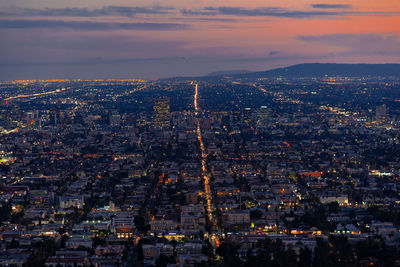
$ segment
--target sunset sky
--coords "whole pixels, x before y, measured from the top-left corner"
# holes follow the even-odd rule
[[[245,1],[229,0],[166,0],[154,2],[150,0],[113,0],[0,0],[0,80],[23,79],[79,78],[89,79],[98,78],[151,78],[190,75],[201,75],[220,70],[263,70],[305,62],[376,63],[400,63],[400,0],[350,0],[346,1],[308,0],[249,0]]]

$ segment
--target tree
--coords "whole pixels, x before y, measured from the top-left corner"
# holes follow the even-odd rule
[[[337,201],[335,201],[328,204],[328,211],[331,213],[338,213],[339,211],[339,205]]]
[[[342,264],[350,265],[350,264],[355,262],[355,260],[354,256],[352,252],[352,247],[349,243],[346,236],[330,236],[329,239],[330,242],[334,247],[337,251],[341,260],[340,261],[344,263]]]
[[[168,264],[172,264],[175,263],[175,259],[174,256],[171,256],[169,257],[162,254],[161,254],[157,260],[156,262],[156,266],[158,267],[161,266],[159,267],[164,267],[168,265]]]
[[[146,224],[146,220],[144,216],[140,214],[138,214],[135,218],[134,222],[137,229],[142,233],[143,233],[147,232],[148,228],[148,225]]]
[[[306,248],[301,248],[299,254],[299,267],[311,267],[312,265],[312,251],[310,249]]]
[[[297,266],[297,255],[295,251],[294,251],[292,246],[290,244],[288,248],[285,252],[284,265],[284,266],[293,267]]]
[[[10,217],[12,209],[11,208],[11,204],[9,203],[5,204],[2,204],[0,207],[0,222],[3,221],[7,220]]]
[[[206,255],[210,258],[213,257],[213,249],[211,243],[207,240],[202,247],[202,253]]]
[[[282,240],[278,239],[273,243],[272,247],[273,251],[273,258],[272,265],[275,266],[297,266],[297,256],[292,247],[289,247],[288,250],[285,250],[285,246],[282,241]]]
[[[217,249],[216,251],[219,256],[223,257],[224,261],[224,266],[236,266],[240,265],[240,261],[237,255],[237,249],[235,245],[228,241],[225,241],[221,243],[221,244]]]
[[[330,253],[330,247],[327,241],[324,240],[320,238],[317,238],[316,241],[317,241],[317,245],[315,248],[314,252],[315,258],[314,256],[313,266],[316,267],[334,266]]]
[[[263,214],[263,212],[257,209],[255,210],[251,210],[250,213],[250,218],[252,219],[256,219],[261,218],[261,217]]]
[[[12,249],[13,248],[18,248],[19,246],[19,242],[13,238],[8,248]]]

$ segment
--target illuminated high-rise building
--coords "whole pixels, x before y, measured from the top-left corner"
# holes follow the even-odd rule
[[[120,114],[119,114],[115,111],[110,115],[109,120],[110,126],[114,127],[119,126],[121,122],[121,118]]]
[[[386,120],[387,118],[387,109],[385,104],[381,105],[376,107],[376,121],[381,122]]]
[[[51,111],[50,109],[49,120],[49,124],[54,125],[58,124],[59,122],[60,124],[61,117],[61,113],[59,109],[52,109]]]
[[[239,110],[233,110],[231,113],[231,123],[234,124],[240,124],[241,120],[241,111]]]
[[[153,126],[156,127],[166,127],[170,126],[170,99],[167,97],[163,97],[154,100],[153,113]]]
[[[243,123],[247,125],[251,125],[253,122],[253,113],[251,109],[252,108],[245,108],[243,111]]]
[[[257,124],[263,124],[268,119],[269,115],[269,111],[267,107],[268,106],[261,106],[256,112],[256,119]]]
[[[39,115],[39,111],[37,110],[33,110],[35,111],[30,111],[26,113],[26,121],[28,125],[37,124],[38,124],[40,119]]]

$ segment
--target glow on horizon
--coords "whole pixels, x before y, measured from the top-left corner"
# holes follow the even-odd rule
[[[239,69],[260,70],[303,62],[384,63],[400,63],[400,8],[398,0],[375,1],[369,0],[329,0],[252,1],[224,0],[218,1],[170,0],[154,3],[143,0],[136,1],[118,0],[108,3],[98,0],[82,1],[40,0],[33,2],[22,0],[1,0],[0,35],[6,37],[0,44],[0,79],[101,78],[109,72],[109,77],[125,78],[130,77],[146,78],[173,75],[197,75],[225,69]]]

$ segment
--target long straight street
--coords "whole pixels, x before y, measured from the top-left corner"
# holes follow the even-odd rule
[[[206,210],[208,219],[211,226],[211,230],[209,233],[210,241],[214,248],[219,245],[219,238],[214,232],[218,227],[217,223],[217,219],[213,213],[213,197],[212,192],[210,186],[210,178],[207,172],[207,165],[206,167],[207,159],[207,155],[201,132],[201,126],[199,117],[196,117],[197,123],[197,135],[201,151],[201,174],[204,184],[204,190],[206,201]],[[198,116],[200,110],[198,104],[199,93],[198,90],[198,83],[195,86],[194,102],[195,112],[196,116]]]

